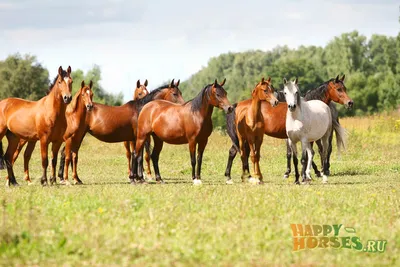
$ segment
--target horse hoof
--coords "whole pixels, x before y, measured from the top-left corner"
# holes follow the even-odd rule
[[[324,184],[328,183],[328,177],[325,175],[323,175],[322,180],[323,185]]]
[[[289,174],[284,174],[283,179],[288,179],[289,178]]]
[[[299,185],[300,185],[300,182],[299,181],[295,181],[294,184]]]
[[[159,184],[165,184],[165,181],[161,179],[160,180],[156,180],[156,183]],[[148,182],[153,181],[152,179]]]
[[[228,185],[232,185],[233,183],[234,182],[230,179],[226,181],[227,186]]]
[[[27,181],[28,186],[33,185],[33,182],[31,181]]]
[[[202,185],[202,181],[199,179],[194,179],[193,181],[193,185]]]
[[[257,184],[262,185],[264,184],[264,181],[258,181],[260,182]]]
[[[259,182],[259,179],[252,177],[251,176],[248,180],[249,183],[252,184],[259,184],[260,180]]]
[[[321,172],[315,172],[315,174],[317,178],[321,178],[322,177]]]

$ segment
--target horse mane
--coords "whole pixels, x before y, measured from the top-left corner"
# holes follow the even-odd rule
[[[279,102],[286,102],[286,99],[283,91],[275,91],[276,94],[275,95]]]
[[[58,78],[58,73],[57,75],[53,80],[53,81],[49,86],[48,91],[47,89],[46,95],[47,95],[51,92],[54,87],[56,83]],[[68,75],[67,72],[68,71],[62,70],[62,78],[66,77]]]
[[[328,88],[328,84],[336,79],[334,78],[331,79],[325,82],[319,86],[306,92],[305,96],[304,97],[306,101],[311,100],[320,100],[322,101],[325,97],[326,92]],[[339,82],[341,82],[340,79]]]
[[[161,91],[162,90],[169,87],[169,85],[163,85],[153,90],[147,94],[147,95],[140,99],[131,100],[130,102],[132,102],[137,108],[140,111],[143,106],[154,99]]]
[[[202,105],[202,102],[205,94],[207,97],[207,98],[209,97],[208,88],[213,85],[212,84],[208,84],[210,85],[207,85],[200,91],[196,97],[186,102],[185,105],[188,103],[191,103],[191,111],[194,112],[198,111],[201,109]]]
[[[70,114],[71,113],[75,112],[77,108],[78,104],[78,99],[80,98],[81,94],[81,89],[79,89],[74,96],[70,104],[68,105],[67,105],[66,109],[66,113]]]

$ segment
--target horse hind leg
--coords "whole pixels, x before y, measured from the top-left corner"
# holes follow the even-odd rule
[[[323,177],[322,183],[327,183],[328,181],[329,171],[329,167],[327,157],[328,159],[329,145],[329,139],[331,134],[329,130],[321,140],[322,146],[322,150],[323,148],[321,159],[322,157],[323,167]]]
[[[227,184],[232,184],[231,171],[232,166],[234,158],[235,158],[238,151],[234,145],[232,145],[229,151],[229,153],[227,165],[225,173],[226,181]]]
[[[287,151],[286,155],[287,159],[287,169],[285,173],[284,174],[283,178],[286,179],[288,178],[291,172],[291,162],[292,154],[292,150],[290,146],[289,141],[288,139],[285,140]]]
[[[158,136],[153,135],[154,145],[153,150],[151,154],[151,160],[152,160],[155,173],[155,178],[157,183],[164,183],[163,179],[161,177],[159,169],[159,156],[163,147],[163,141],[157,137]]]
[[[145,156],[144,156],[146,163],[146,177],[148,180],[152,180],[151,168],[150,164],[151,156],[151,138],[148,138],[145,143]]]
[[[130,148],[131,142],[127,141],[123,141],[126,152],[126,156],[128,163],[128,177],[131,172],[131,163],[130,165],[132,153]]]
[[[51,185],[56,184],[56,167],[58,155],[58,152],[62,144],[62,142],[54,142],[56,143],[52,143],[52,149],[51,172],[50,183]]]
[[[19,142],[19,138],[12,133],[8,131],[6,135],[8,140],[8,146],[5,155],[5,162],[7,169],[8,175],[6,183],[7,186],[13,185],[14,186],[18,186],[13,170],[13,166],[12,162],[13,156],[17,148]]]
[[[29,141],[24,153],[24,180],[27,181],[28,185],[32,184],[29,173],[29,163],[34,149],[36,144],[36,141]],[[20,141],[19,146],[21,143]],[[14,155],[15,157],[15,152]]]
[[[317,178],[318,177],[322,177],[321,173],[322,172],[318,170],[318,167],[314,161],[313,159],[312,163],[312,167]],[[321,149],[321,141],[319,140],[317,141],[316,141],[318,148],[321,159],[321,166],[323,166],[322,160]],[[314,155],[313,146],[313,142],[311,142],[311,147],[313,155]]]

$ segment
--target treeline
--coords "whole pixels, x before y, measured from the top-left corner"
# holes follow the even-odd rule
[[[180,86],[184,94],[185,99],[191,99],[207,84],[212,82],[216,78],[222,80],[225,76],[227,80],[225,87],[228,93],[228,97],[232,103],[252,97],[250,92],[262,77],[272,76],[273,86],[278,90],[282,89],[282,77],[293,79],[298,76],[300,88],[303,93],[338,75],[346,74],[345,84],[349,94],[354,100],[354,108],[350,112],[339,106],[340,116],[363,115],[393,109],[400,105],[400,33],[395,37],[380,35],[374,35],[369,39],[355,31],[333,38],[325,47],[307,46],[302,46],[297,49],[290,49],[286,46],[279,46],[270,51],[257,50],[238,53],[227,53],[210,59],[207,66],[194,75]],[[225,128],[225,123],[223,111],[213,113],[214,126]]]
[[[46,95],[50,83],[54,77],[49,77],[49,71],[39,63],[38,64],[36,57],[31,55],[25,55],[16,54],[8,56],[4,61],[0,61],[0,100],[9,97],[17,97],[30,100],[37,100]],[[99,66],[95,65],[85,74],[82,70],[72,68],[73,72],[71,74],[74,81],[73,86],[73,94],[79,89],[82,80],[84,80],[88,83],[90,79],[95,83],[92,89],[94,93],[94,101],[97,102],[110,105],[121,105],[123,102],[123,94],[121,93],[116,95],[108,93],[105,90],[100,84],[101,78],[101,71]]]

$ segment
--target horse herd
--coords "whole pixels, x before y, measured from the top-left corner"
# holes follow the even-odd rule
[[[264,134],[281,139],[287,139],[287,170],[284,177],[288,177],[291,171],[291,160],[292,154],[295,171],[295,183],[300,184],[299,177],[296,143],[302,142],[302,180],[305,184],[311,180],[310,169],[312,165],[317,176],[322,176],[313,160],[314,152],[312,148],[313,141],[317,143],[321,159],[323,182],[327,182],[330,164],[329,160],[332,149],[332,137],[335,130],[338,148],[345,145],[345,131],[339,124],[337,111],[332,101],[342,104],[348,108],[352,108],[353,102],[349,97],[344,82],[345,76],[328,80],[318,87],[307,92],[304,98],[300,97],[300,93],[297,80],[291,81],[284,80],[284,91],[275,92],[270,78],[259,81],[252,92],[251,99],[245,100],[233,105],[229,102],[224,86],[226,78],[220,83],[216,80],[202,89],[196,97],[189,101],[185,102],[179,89],[179,80],[160,87],[149,92],[147,79],[143,84],[137,81],[133,100],[121,106],[110,106],[93,102],[92,81],[88,85],[82,80],[80,90],[72,97],[72,87],[71,66],[65,70],[60,66],[56,77],[50,85],[47,95],[37,101],[30,101],[17,98],[7,98],[0,101],[0,169],[7,168],[7,186],[18,185],[13,170],[14,163],[25,144],[28,144],[24,154],[24,179],[31,184],[28,164],[37,141],[40,142],[41,156],[43,173],[41,179],[41,185],[48,185],[47,173],[48,161],[48,146],[52,142],[52,148],[50,184],[56,183],[56,166],[58,153],[64,141],[58,176],[61,184],[69,184],[68,167],[72,166],[74,184],[81,184],[77,171],[78,153],[83,139],[87,132],[103,142],[113,143],[124,142],[128,164],[129,178],[132,184],[145,183],[143,171],[143,153],[146,161],[147,177],[151,177],[150,160],[152,160],[156,182],[163,183],[158,166],[159,157],[164,142],[171,144],[189,144],[193,184],[201,184],[201,170],[203,153],[213,129],[211,117],[214,107],[222,109],[226,112],[227,131],[233,143],[229,153],[228,162],[225,174],[228,184],[232,183],[231,170],[233,160],[239,151],[242,162],[242,181],[248,180],[253,183],[263,183],[263,177],[259,166],[260,150]],[[8,141],[7,151],[3,152],[2,140],[5,135]],[[253,173],[251,176],[248,161],[249,155],[253,164]],[[154,144],[151,150],[151,138]]]

